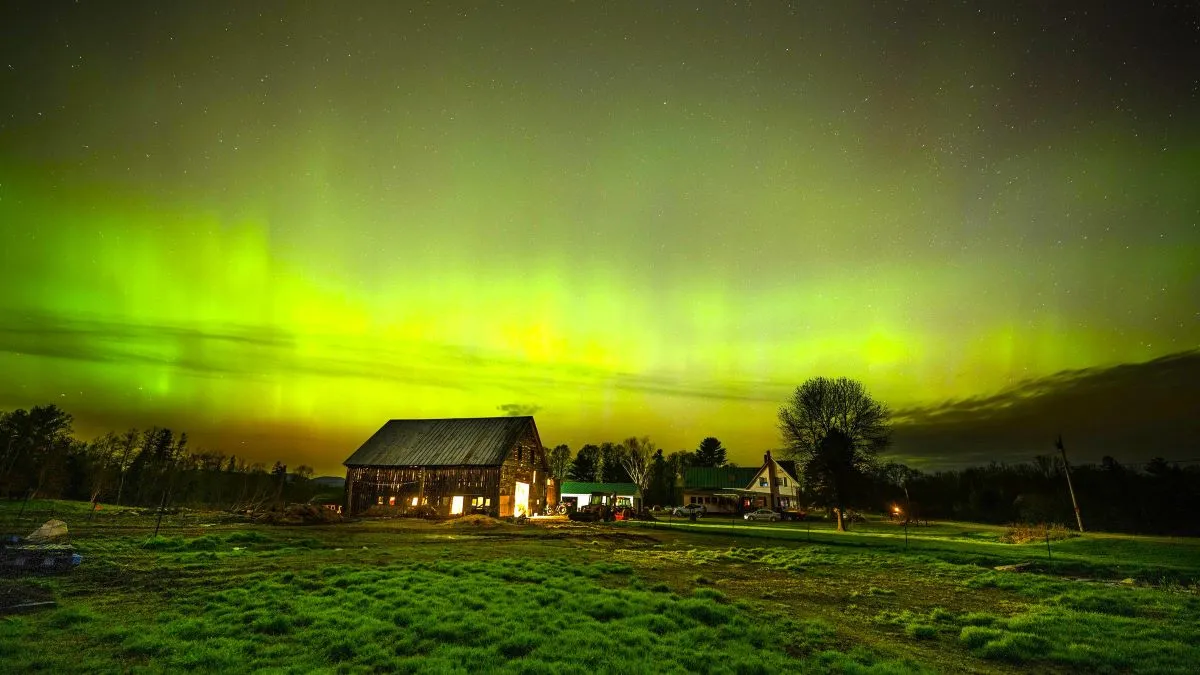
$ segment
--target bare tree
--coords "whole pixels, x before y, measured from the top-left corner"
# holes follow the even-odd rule
[[[653,459],[657,449],[648,437],[637,438],[633,436],[624,442],[625,451],[621,454],[620,461],[622,466],[629,475],[632,481],[636,484],[643,495],[648,491]]]
[[[115,503],[120,506],[127,472],[132,462],[140,434],[137,429],[131,428],[121,436],[118,442],[117,458],[117,467],[119,474],[118,488]]]
[[[890,417],[888,409],[869,395],[861,383],[845,378],[833,379],[818,377],[807,381],[795,390],[791,397],[779,410],[779,426],[786,452],[803,463],[806,480],[818,498],[836,509],[839,532],[845,530],[844,512],[859,477],[873,464],[876,454],[890,443]]]

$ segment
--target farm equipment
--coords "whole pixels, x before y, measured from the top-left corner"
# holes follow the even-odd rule
[[[10,574],[31,573],[55,573],[69,571],[82,562],[82,557],[70,543],[66,542],[67,530],[66,524],[58,520],[51,520],[41,526],[27,537],[7,535],[0,542],[0,571]]]

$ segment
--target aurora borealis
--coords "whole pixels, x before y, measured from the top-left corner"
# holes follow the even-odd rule
[[[189,432],[197,444],[265,461],[280,457],[330,472],[387,418],[493,415],[504,405],[535,410],[544,443],[580,443],[647,434],[669,451],[718,435],[740,462],[778,445],[774,411],[790,389],[814,374],[855,377],[901,414],[896,453],[935,462],[1029,457],[1042,436],[1006,439],[1003,431],[1039,418],[1038,397],[1059,402],[1047,424],[1074,438],[1117,418],[1125,436],[1078,450],[1085,457],[1183,456],[1197,448],[1195,364],[1200,332],[1200,12],[1188,3],[1101,8],[1090,3],[742,5],[615,3],[460,4],[98,3],[8,3],[0,16],[0,409],[57,402],[88,431],[158,424]],[[961,414],[965,398],[996,404],[971,413],[995,421],[997,409],[1031,411],[989,432],[993,441],[981,455],[963,417],[938,441],[938,411]],[[1061,403],[1062,383],[1104,382],[1105,400],[1172,400],[1138,418],[1132,406]]]

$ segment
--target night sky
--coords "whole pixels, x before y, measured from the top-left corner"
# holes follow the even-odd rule
[[[5,2],[0,11],[0,410],[53,402],[75,414],[82,433],[158,424],[189,432],[193,445],[330,472],[387,418],[469,416],[535,411],[543,442],[579,444],[646,434],[670,451],[715,434],[743,464],[780,444],[774,414],[791,389],[813,375],[854,377],[898,413],[894,457],[928,468],[1053,453],[1058,432],[1078,459],[1200,458],[1200,12],[1196,3],[509,3],[265,3]]]

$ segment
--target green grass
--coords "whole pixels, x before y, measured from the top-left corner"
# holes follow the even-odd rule
[[[1048,553],[1045,543],[1005,544],[1000,542],[1004,527],[965,523],[948,523],[910,527],[907,546],[901,525],[879,520],[855,524],[850,532],[837,533],[829,523],[732,524],[727,520],[714,518],[707,522],[672,521],[651,523],[633,521],[622,526],[643,529],[675,529],[722,538],[733,536],[740,540],[767,540],[779,542],[799,542],[835,546],[841,549],[862,549],[889,554],[922,555],[941,561],[990,567],[1018,563],[1028,564],[1030,569],[1052,574],[1115,580],[1129,578],[1148,583],[1200,584],[1200,539],[1102,534],[1090,534],[1052,543]]]
[[[948,525],[905,553],[885,532],[821,533],[821,544],[797,539],[795,526],[751,529],[586,526],[471,529],[414,521],[367,522],[315,527],[270,527],[230,524],[210,514],[186,514],[167,520],[156,538],[152,516],[106,512],[91,519],[70,504],[48,504],[65,515],[85,564],[70,574],[15,582],[53,591],[60,604],[55,610],[0,618],[0,661],[12,672],[545,672],[716,673],[795,672],[1189,672],[1200,657],[1200,610],[1194,541],[1087,536],[1059,543],[1053,559],[1017,572],[995,571],[993,565],[1027,561],[1037,548],[993,543],[985,526]],[[31,530],[46,513],[37,509],[14,528],[14,505],[0,505],[0,520],[11,531]]]

